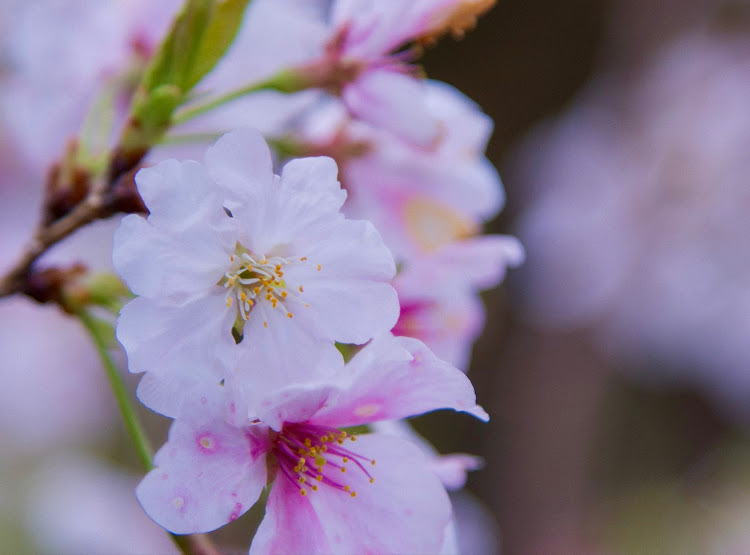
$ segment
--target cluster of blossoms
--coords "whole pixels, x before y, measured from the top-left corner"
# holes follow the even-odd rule
[[[270,83],[205,110],[188,105],[166,132],[185,152],[205,149],[205,137],[221,137],[205,152],[204,163],[166,159],[171,147],[153,146],[134,182],[149,216],[127,215],[114,235],[113,266],[136,297],[121,309],[116,330],[131,372],[143,373],[137,393],[142,404],[175,420],[165,443],[136,494],[151,518],[176,535],[210,531],[240,517],[270,488],[265,517],[251,547],[251,552],[436,552],[456,550],[448,488],[459,488],[478,459],[464,455],[439,457],[397,421],[438,409],[454,409],[488,420],[465,373],[484,315],[478,292],[498,284],[508,267],[521,263],[524,251],[513,237],[480,235],[482,223],[498,213],[504,200],[499,176],[483,154],[493,123],[474,103],[448,85],[423,79],[414,63],[421,47],[447,32],[461,36],[493,2],[489,0],[349,1],[255,0],[248,9],[234,44],[214,71],[203,80],[195,101],[241,87],[253,78]],[[64,75],[89,91],[105,87],[112,118],[123,126],[128,114],[119,98],[133,93],[133,75],[148,64],[163,28],[177,7],[166,1],[154,14],[147,2],[121,3],[125,18],[80,8],[92,27],[117,26],[101,56],[82,58],[81,67]],[[71,94],[71,103],[46,124],[51,145],[19,142],[30,160],[49,159],[70,132],[67,119],[80,121],[92,99]],[[112,142],[111,132],[97,143],[91,133],[68,147],[93,159]],[[49,68],[20,63],[18,83],[33,82],[43,91]],[[0,102],[24,107],[23,89],[12,79]],[[48,44],[64,29],[51,30]]]

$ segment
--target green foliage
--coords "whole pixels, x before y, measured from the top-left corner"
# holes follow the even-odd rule
[[[217,64],[233,41],[239,29],[243,14],[250,0],[188,0],[147,67],[132,102],[130,117],[121,137],[120,150],[115,158],[125,158],[131,166],[153,145],[157,143],[170,126],[175,109],[187,100],[190,90]]]

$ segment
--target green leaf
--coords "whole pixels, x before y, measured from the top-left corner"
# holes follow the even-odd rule
[[[175,109],[189,98],[190,91],[218,62],[232,43],[239,29],[243,13],[251,0],[188,0],[149,63],[133,98],[128,122],[123,130],[118,147],[110,160],[110,174],[116,176],[135,166],[151,147],[158,142],[170,127]]]
[[[165,84],[172,85],[180,89],[183,94],[187,92],[186,85],[198,50],[202,41],[205,30],[208,25],[213,7],[214,1],[210,0],[188,0],[174,22],[170,30],[152,59],[145,73],[141,85],[144,92],[148,93]]]
[[[210,71],[222,57],[234,40],[240,27],[245,10],[251,0],[220,0],[215,2],[208,24],[204,31],[203,36],[196,54],[191,72],[187,82],[188,88],[192,88],[196,84]]]

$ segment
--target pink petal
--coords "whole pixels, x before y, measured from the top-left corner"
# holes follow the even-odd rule
[[[430,255],[415,259],[396,278],[395,285],[401,293],[409,297],[422,298],[445,295],[447,290],[461,290],[473,293],[477,290],[493,287],[504,278],[507,268],[519,266],[526,256],[523,247],[515,237],[496,235],[483,235],[464,240],[451,242]],[[460,279],[456,279],[455,272],[460,273]],[[447,268],[456,271],[439,271]]]
[[[307,385],[287,387],[270,395],[261,404],[256,416],[259,420],[276,431],[281,431],[284,423],[293,423],[306,422],[325,405],[334,388],[333,386],[320,384],[309,384]]]
[[[213,407],[207,401],[206,410],[196,409],[189,418],[176,420],[170,430],[168,441],[155,456],[156,468],[147,474],[136,490],[136,496],[146,512],[152,519],[171,532],[181,534],[211,531],[237,518],[254,504],[266,483],[266,447],[262,435],[254,435],[246,430],[229,425],[222,417],[222,413],[212,414]]]
[[[304,286],[304,293],[301,297],[309,307],[297,311],[295,317],[321,337],[339,342],[361,344],[391,329],[397,320],[399,311],[397,297],[389,282],[395,272],[395,265],[390,251],[385,247],[379,234],[369,222],[342,219],[329,229],[329,236],[321,238],[316,244],[311,245],[306,254],[312,264],[320,264],[319,272],[313,265],[289,267],[288,275],[294,282]]]
[[[385,70],[371,70],[362,74],[357,80],[345,87],[342,97],[349,110],[357,117],[377,127],[385,129],[422,148],[428,148],[440,139],[440,127],[437,118],[429,112],[425,104],[424,84],[417,79],[397,72]]]
[[[358,454],[376,461],[374,466],[367,463],[367,470],[375,482],[370,484],[369,476],[350,464],[344,480],[357,495],[353,499],[348,492],[324,485],[307,496],[318,518],[328,544],[327,551],[333,553],[438,553],[443,543],[445,531],[451,516],[451,506],[443,486],[434,474],[428,470],[426,458],[412,443],[394,437],[370,434],[358,436],[350,448]],[[301,497],[296,489],[289,495]]]
[[[437,357],[453,365],[465,373],[468,368],[473,342],[482,329],[484,320],[484,307],[476,293],[457,291],[449,284],[438,294],[430,295],[431,291],[424,292],[416,291],[413,297],[406,292],[399,292],[399,300],[401,304],[401,312],[399,320],[392,331],[393,335],[412,337],[423,342],[434,352]]]
[[[309,498],[301,495],[298,488],[282,476],[277,476],[269,496],[264,519],[257,531],[250,548],[249,555],[303,553],[307,554],[326,553],[330,551],[321,523],[310,503]]]
[[[415,339],[403,337],[396,338],[388,334],[374,340],[352,359],[347,366],[341,394],[330,401],[311,421],[316,424],[325,424],[338,427],[362,424],[388,419],[399,419],[441,409],[451,409],[469,413],[486,422],[490,418],[483,409],[477,405],[474,390],[470,382],[462,372],[438,358],[421,342]]]

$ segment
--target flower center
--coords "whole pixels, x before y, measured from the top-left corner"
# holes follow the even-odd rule
[[[284,426],[283,431],[275,436],[272,450],[278,461],[281,473],[299,489],[301,495],[307,495],[307,488],[315,492],[323,485],[348,493],[350,497],[355,498],[357,493],[347,482],[347,469],[363,474],[370,483],[374,483],[374,478],[365,466],[375,466],[375,461],[356,453],[345,447],[347,441],[356,442],[356,435],[333,428],[308,424],[294,424]]]
[[[227,290],[226,303],[229,308],[236,303],[238,317],[243,321],[247,320],[254,305],[265,300],[274,308],[282,309],[288,318],[292,318],[291,305],[298,301],[299,306],[309,307],[307,303],[302,303],[300,297],[304,290],[302,284],[291,284],[284,277],[284,268],[288,265],[297,262],[280,256],[255,256],[238,243],[234,253],[230,254],[230,263],[229,268],[219,283]],[[306,263],[307,257],[301,257],[297,263]],[[322,269],[320,265],[316,265],[318,271]]]

